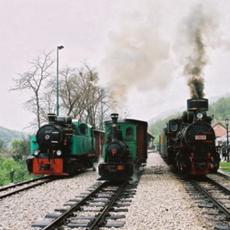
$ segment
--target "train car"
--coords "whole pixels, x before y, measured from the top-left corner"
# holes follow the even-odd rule
[[[167,126],[162,132],[160,136],[160,153],[162,157],[169,165],[173,165],[180,173],[188,175],[197,176],[205,175],[208,173],[217,171],[219,167],[220,157],[216,150],[215,143],[215,133],[211,125],[212,118],[207,115],[208,107],[208,100],[204,98],[200,99],[191,99],[187,100],[187,109],[180,118],[176,119],[172,119],[168,121]]]
[[[101,144],[103,132],[95,130],[89,125],[78,121],[74,121],[69,117],[58,117],[54,114],[48,114],[48,123],[39,128],[36,134],[30,137],[30,145],[31,155],[27,159],[27,165],[29,172],[39,176],[39,174],[46,175],[53,175],[57,176],[66,175],[73,175],[82,170],[88,168],[93,167],[93,163],[97,160],[101,150]]]
[[[147,154],[148,140],[150,140],[152,136],[147,134],[147,129],[148,125],[146,121],[136,120],[130,119],[118,120],[118,114],[111,114],[111,120],[106,122],[105,123],[105,132],[102,157],[104,162],[99,164],[99,174],[103,180],[117,181],[124,180],[128,180],[140,166],[146,163],[147,158]]]

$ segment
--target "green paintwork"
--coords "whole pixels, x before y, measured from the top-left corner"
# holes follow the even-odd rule
[[[35,135],[31,135],[30,138],[30,154],[33,155],[34,155],[34,153],[37,149],[38,151],[38,147],[39,148],[36,140],[36,136]]]
[[[74,134],[71,138],[71,155],[76,156],[81,155],[85,155],[83,154],[91,152],[94,150],[94,146],[93,131],[92,127],[84,123],[74,122],[73,125],[75,132],[76,130],[75,135]]]
[[[123,140],[127,145],[129,150],[129,154],[130,154],[132,160],[136,160],[137,156],[137,125],[130,122],[124,121],[118,121],[118,125],[117,123],[118,128],[121,132],[121,135]],[[108,142],[109,137],[111,133],[112,123],[110,122],[106,122],[105,125],[105,143]],[[105,150],[107,146],[107,144],[104,144],[103,147],[103,157],[105,160],[106,162]],[[128,128],[131,132],[131,135],[127,135],[127,132]]]
[[[71,137],[71,143],[70,154],[73,156],[78,156],[83,155],[87,153],[93,152],[95,148],[94,145],[95,145],[93,135],[93,129],[90,125],[83,123],[78,122],[80,121],[74,121],[72,124],[73,130],[73,134]],[[34,155],[34,152],[39,149],[38,143],[37,143],[36,139],[36,135],[32,135],[30,138],[30,149],[31,155]]]

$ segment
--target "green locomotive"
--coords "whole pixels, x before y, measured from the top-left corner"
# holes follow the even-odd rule
[[[94,129],[89,125],[78,121],[74,121],[69,117],[58,117],[54,114],[48,114],[48,124],[45,125],[39,128],[36,135],[31,136],[30,143],[31,154],[27,160],[28,171],[37,175],[41,174],[50,175],[71,175],[76,174],[80,170],[91,167],[93,167],[93,164],[97,159],[100,153],[101,143],[103,133]]]
[[[111,116],[111,120],[105,122],[105,133],[104,140],[102,157],[104,162],[99,165],[99,172],[101,179],[117,181],[122,180],[126,180],[130,178],[134,173],[141,165],[146,163],[147,157],[148,140],[150,136],[147,132],[148,123],[144,121],[130,119],[118,120],[118,114],[114,113]]]

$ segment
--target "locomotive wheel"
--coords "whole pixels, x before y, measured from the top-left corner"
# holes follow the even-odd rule
[[[180,153],[177,153],[176,156],[175,162],[176,168],[179,174],[182,174],[183,172],[183,167],[180,160]]]
[[[184,175],[185,173],[186,175],[187,171],[183,164],[182,164],[180,160],[177,160],[177,164],[176,162],[177,166],[177,169],[179,173]]]
[[[218,169],[219,169],[219,165],[216,166],[210,170],[210,173],[217,173]]]
[[[181,161],[177,161],[177,168],[179,173],[182,174],[183,172],[183,168],[180,162]]]

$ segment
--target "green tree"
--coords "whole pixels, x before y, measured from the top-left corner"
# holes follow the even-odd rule
[[[221,98],[210,106],[209,110],[209,114],[213,114],[214,115],[214,119],[218,121],[223,121],[227,118],[230,119],[230,98],[228,97],[225,97]]]
[[[13,180],[15,182],[26,180],[31,178],[31,174],[30,176],[29,174],[26,167],[25,161],[16,161],[13,159],[8,157],[4,157],[0,156],[0,185],[2,185],[9,184],[11,181],[11,172],[14,171],[14,175]]]
[[[29,151],[29,141],[26,139],[22,139],[24,140],[14,140],[11,145],[11,150],[13,158],[13,159],[17,161],[21,160],[25,160],[28,155]]]
[[[4,149],[5,145],[4,141],[0,139],[0,151],[2,151]]]

